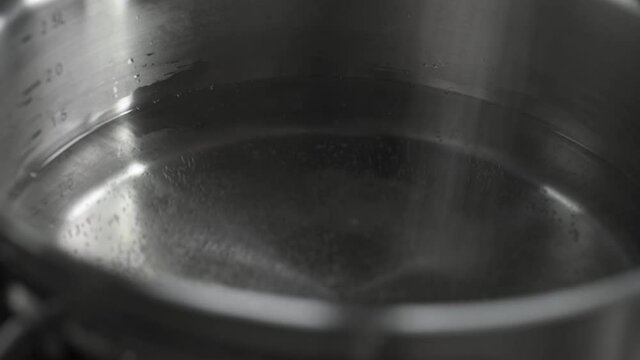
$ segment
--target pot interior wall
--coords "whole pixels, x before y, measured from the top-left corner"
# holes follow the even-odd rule
[[[96,264],[134,277],[165,276],[271,292],[351,302],[406,302],[457,301],[528,294],[579,284],[633,269],[638,263],[638,203],[640,88],[640,23],[635,10],[604,1],[488,1],[398,1],[375,4],[364,1],[119,1],[103,2],[71,0],[46,3],[9,1],[0,6],[0,52],[0,70],[0,161],[3,167],[0,179],[5,216],[39,230],[51,245]]]

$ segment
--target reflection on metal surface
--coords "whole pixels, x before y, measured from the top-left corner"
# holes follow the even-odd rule
[[[630,12],[636,15],[640,15],[640,1],[636,0],[606,0],[620,7],[625,10]]]
[[[581,207],[571,199],[549,186],[546,185],[542,187],[545,194],[554,200],[558,202],[564,206],[568,209],[576,213],[582,212]]]
[[[115,7],[119,13],[124,13],[131,9],[131,5],[129,0],[114,0],[113,3],[115,6]]]
[[[93,261],[99,265],[104,265],[114,270],[129,271],[133,269],[143,269],[137,272],[137,276],[143,276],[154,271],[148,266],[144,266],[145,256],[143,251],[144,241],[136,225],[138,221],[138,200],[136,192],[131,188],[124,186],[125,192],[121,191],[122,185],[142,175],[146,170],[146,166],[140,163],[133,162],[122,173],[108,180],[101,186],[88,192],[85,196],[74,202],[67,216],[65,221],[59,229],[59,246],[74,255]],[[99,238],[103,241],[93,241]]]
[[[130,179],[142,175],[145,171],[145,165],[138,163],[134,163],[127,167],[124,172],[109,180],[101,186],[91,191],[80,200],[76,202],[67,215],[68,220],[73,220],[82,215],[89,209],[101,200],[106,195],[109,190]]]
[[[23,4],[27,7],[33,8],[45,5],[54,1],[55,0],[23,0]]]
[[[129,95],[118,100],[115,105],[115,113],[121,114],[127,112],[125,111],[130,110],[131,105],[133,102],[133,96]]]

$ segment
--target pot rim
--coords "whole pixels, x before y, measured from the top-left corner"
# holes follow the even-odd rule
[[[373,306],[338,303],[322,300],[248,290],[165,275],[161,278],[151,278],[141,281],[121,276],[81,259],[75,258],[45,241],[46,237],[23,224],[17,224],[7,219],[6,214],[0,214],[0,235],[5,235],[5,239],[0,239],[26,253],[28,265],[34,267],[33,274],[46,274],[49,279],[57,273],[80,277],[86,276],[95,288],[110,284],[123,285],[128,293],[141,300],[154,300],[162,304],[173,306],[216,317],[221,317],[282,328],[302,329],[311,332],[344,328],[355,329],[374,326],[378,330],[390,335],[408,335],[476,332],[528,326],[574,317],[622,302],[632,301],[640,295],[640,268],[580,285],[535,294],[494,299],[457,302],[392,304]],[[359,314],[355,322],[345,319],[345,314]],[[74,279],[58,278],[60,284],[72,284]]]

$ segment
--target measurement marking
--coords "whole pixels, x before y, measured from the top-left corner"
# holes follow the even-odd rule
[[[32,134],[31,139],[32,141],[39,137],[41,135],[42,131],[42,130],[38,129],[40,130],[38,130]]]
[[[54,11],[51,17],[51,21],[53,25],[53,28],[56,28],[65,24],[65,19],[64,21],[63,13],[59,10],[55,10],[57,11]]]
[[[29,97],[18,104],[19,107],[24,107],[29,105],[33,100],[33,98],[31,97]]]
[[[68,115],[65,109],[63,108],[58,112],[52,115],[50,119],[51,122],[54,127],[66,121],[68,117]]]
[[[29,85],[26,89],[22,91],[22,95],[25,96],[27,96],[34,90],[39,86],[41,85],[41,81],[40,80],[36,80],[35,82]]]
[[[60,63],[56,63],[54,67],[51,68],[47,68],[45,72],[45,83],[50,83],[62,75],[64,70],[64,66]]]

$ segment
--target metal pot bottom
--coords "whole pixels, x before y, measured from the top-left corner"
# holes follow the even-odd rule
[[[28,213],[33,225],[49,229],[52,241],[65,251],[127,275],[137,277],[166,276],[268,292],[357,303],[394,303],[473,300],[530,294],[583,283],[625,271],[640,261],[635,244],[637,211],[627,193],[631,186],[621,173],[536,118],[519,111],[447,91],[403,83],[349,79],[265,81],[213,87],[149,102],[84,136],[26,180],[14,193],[15,211]]]

